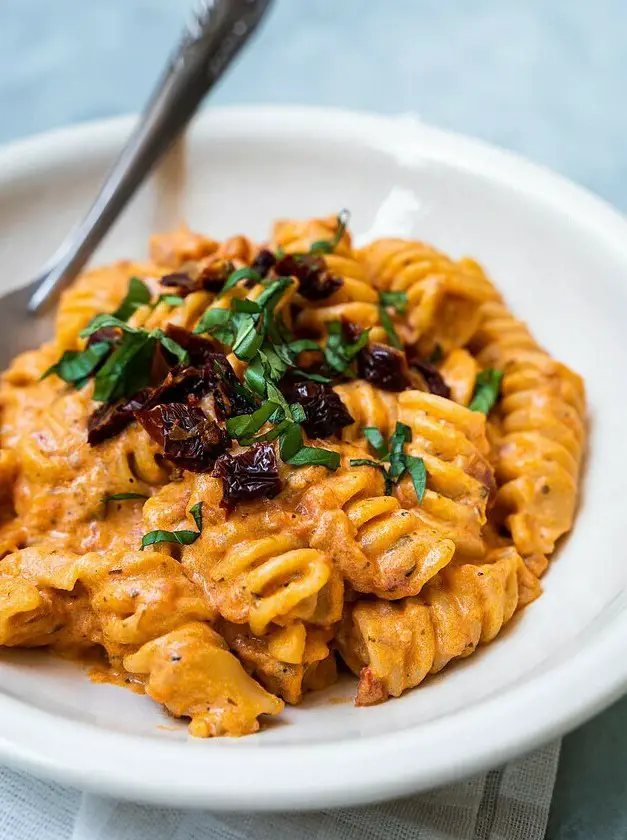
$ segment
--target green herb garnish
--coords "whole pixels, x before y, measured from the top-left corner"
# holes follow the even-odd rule
[[[199,533],[202,532],[202,502],[197,502],[189,511],[193,518]]]
[[[220,297],[236,285],[243,280],[253,280],[256,284],[261,282],[262,278],[260,274],[256,270],[251,267],[244,267],[234,271],[230,274],[221,290],[218,292],[217,297]]]
[[[202,501],[194,505],[189,511],[193,518],[198,530],[196,531],[187,530],[169,531],[160,529],[149,532],[143,536],[140,548],[142,550],[149,546],[164,542],[169,542],[184,545],[189,545],[195,542],[202,532]]]
[[[105,327],[113,327],[122,330],[122,339],[95,375],[94,401],[111,402],[123,397],[132,395],[149,384],[153,356],[157,341],[183,364],[187,359],[187,353],[183,348],[170,338],[160,328],[149,332],[142,329],[133,328],[115,316],[103,314],[98,316],[80,333],[81,337],[88,337],[98,330]]]
[[[412,481],[418,502],[422,502],[426,490],[427,474],[423,459],[409,454],[404,455],[405,466],[409,474]]]
[[[361,429],[380,460],[376,461],[368,459],[351,459],[349,463],[353,466],[369,466],[377,469],[383,474],[385,483],[385,495],[391,495],[394,486],[398,484],[406,472],[409,473],[419,504],[422,500],[426,489],[427,474],[423,459],[404,452],[405,444],[411,442],[411,428],[405,424],[397,422],[388,447],[379,429],[375,427],[365,427]],[[382,461],[390,462],[387,470]]]
[[[139,308],[143,305],[150,303],[152,295],[147,285],[139,277],[130,277],[127,294],[117,309],[112,315],[116,318],[126,322],[135,312]]]
[[[494,406],[498,399],[503,372],[495,369],[486,369],[478,374],[476,378],[475,385],[474,394],[469,406],[470,410],[481,412],[487,415]]]
[[[301,426],[297,422],[283,421],[286,425],[280,437],[280,445],[279,449],[281,458],[285,462],[290,463],[292,458],[296,457],[298,453],[304,449],[303,435]]]
[[[388,449],[387,444],[380,430],[376,427],[362,427],[362,432],[377,455],[381,459],[388,455]]]
[[[388,496],[392,494],[393,486],[394,485],[388,471],[383,464],[373,460],[367,459],[351,459],[349,462],[350,466],[369,466],[378,470],[382,473],[385,484],[384,494]]]
[[[180,306],[184,304],[184,300],[181,296],[173,294],[163,293],[165,294],[161,294],[155,303],[155,308],[158,304],[163,303],[170,306],[176,307]]]
[[[404,291],[381,291],[379,294],[380,305],[384,307],[391,307],[399,314],[405,314],[407,309],[407,293]]]
[[[391,479],[396,482],[405,470],[405,459],[404,448],[405,444],[411,442],[411,427],[397,421],[394,432],[390,439],[390,451],[389,458],[390,466],[389,470]]]
[[[105,505],[109,502],[128,500],[132,500],[141,499],[145,500],[149,498],[146,494],[132,493],[118,493],[116,494],[110,495],[103,497],[103,502]]]
[[[102,361],[110,350],[110,344],[106,342],[98,342],[82,351],[65,351],[58,362],[49,367],[42,376],[42,380],[54,373],[66,383],[74,384],[78,387],[84,384]]]
[[[325,324],[328,336],[324,351],[324,357],[327,364],[330,368],[338,373],[354,378],[354,373],[350,370],[350,366],[358,354],[368,343],[370,329],[363,330],[356,341],[352,342],[347,339],[340,321],[330,321]]]
[[[203,314],[199,322],[194,330],[195,334],[207,333],[223,344],[228,345],[232,345],[235,339],[235,328],[233,322],[233,313],[230,309],[222,308],[208,308]]]
[[[444,354],[441,344],[436,343],[433,350],[426,360],[430,364],[436,365],[442,358]]]
[[[331,240],[322,240],[316,241],[310,246],[309,253],[314,255],[324,253],[332,253],[338,245],[344,234],[350,218],[350,211],[343,209],[337,214],[337,228],[335,233]]]
[[[268,421],[271,416],[279,407],[275,402],[268,401],[251,414],[240,415],[227,419],[226,424],[227,431],[231,437],[239,441],[249,439]]]
[[[340,466],[340,455],[336,452],[317,447],[304,446],[286,462],[295,466],[316,465],[320,465],[334,471]]]
[[[407,294],[404,292],[379,292],[379,315],[381,323],[392,346],[398,349],[402,349],[403,345],[397,333],[391,317],[386,307],[392,307],[400,314],[406,311],[407,301]]]

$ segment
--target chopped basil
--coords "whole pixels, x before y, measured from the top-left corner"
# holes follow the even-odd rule
[[[111,314],[116,318],[126,322],[135,312],[139,308],[143,305],[150,303],[152,295],[146,284],[140,279],[136,277],[130,277],[127,294],[116,311]]]
[[[246,384],[254,393],[263,398],[266,396],[266,374],[263,362],[259,355],[250,362],[245,371],[244,378]]]
[[[270,442],[275,440],[280,437],[285,433],[289,426],[294,425],[292,420],[284,419],[267,432],[249,439],[243,439],[239,442],[246,442],[247,445],[259,442]]]
[[[369,466],[377,468],[383,474],[385,482],[385,495],[391,495],[393,487],[399,482],[407,471],[412,481],[418,502],[422,501],[426,488],[427,474],[423,459],[404,453],[405,444],[411,442],[411,427],[397,421],[393,435],[390,437],[389,453],[379,428],[373,427],[364,427],[362,431],[372,447],[381,460],[377,462],[369,459],[351,459],[349,463],[353,466]],[[390,466],[387,470],[381,461],[388,461]]]
[[[262,308],[256,301],[247,299],[240,299],[236,298],[231,301],[231,310],[235,312],[242,312],[258,314],[262,312]]]
[[[260,283],[262,279],[261,275],[254,269],[250,267],[243,267],[232,272],[227,279],[224,285],[218,294],[217,297],[221,296],[242,280],[252,280],[256,283]]]
[[[419,457],[406,454],[404,456],[405,465],[412,481],[418,502],[422,502],[426,490],[427,474],[423,459]]]
[[[152,545],[164,542],[176,543],[182,545],[189,545],[196,541],[200,535],[198,532],[187,530],[173,531],[162,530],[158,529],[147,533],[142,538],[140,550]]]
[[[478,374],[476,378],[475,385],[474,394],[469,406],[470,410],[481,412],[487,415],[494,406],[498,399],[503,372],[495,369],[486,369]]]
[[[330,470],[336,470],[340,465],[340,454],[323,448],[304,446],[291,458],[287,462],[292,465],[296,466],[315,465],[321,465]]]
[[[354,375],[348,368],[362,348],[367,345],[369,337],[369,329],[363,330],[355,342],[351,342],[346,338],[341,321],[328,321],[326,325],[328,336],[324,351],[325,359],[329,367],[338,373],[346,375]]]
[[[179,363],[183,363],[187,361],[188,355],[186,350],[174,340],[169,337],[160,329],[154,329],[150,335],[156,340],[169,352],[176,358]]]
[[[390,315],[387,311],[384,306],[379,306],[379,315],[381,323],[385,331],[391,345],[397,349],[402,349],[403,345],[397,333]]]
[[[193,518],[197,528],[200,533],[202,530],[202,502],[197,502],[189,511]]]
[[[155,303],[155,307],[156,306],[161,303],[171,306],[176,307],[180,306],[184,304],[184,300],[181,296],[173,294],[166,294],[161,294]]]
[[[404,291],[381,291],[379,294],[380,305],[384,307],[391,307],[399,314],[405,314],[407,307],[407,293]]]
[[[389,470],[391,479],[396,482],[405,470],[405,460],[404,449],[405,443],[411,442],[411,428],[405,424],[397,422],[394,432],[390,440],[390,451],[389,458],[390,466]]]
[[[388,448],[385,440],[380,430],[376,427],[362,427],[362,432],[379,458],[383,458],[388,455]]]
[[[41,378],[43,380],[52,374],[56,374],[60,378],[67,383],[74,384],[78,387],[92,374],[110,350],[110,344],[106,342],[98,342],[82,351],[65,351],[58,362],[47,369]]]
[[[103,314],[98,316],[80,333],[81,337],[88,337],[101,328],[112,327],[122,329],[122,340],[95,375],[94,401],[111,402],[119,398],[131,395],[149,385],[152,361],[157,341],[181,363],[187,361],[187,352],[160,329],[151,332],[133,328],[115,316]]]
[[[259,351],[259,357],[269,380],[276,382],[280,380],[287,370],[289,366],[278,354],[272,345],[265,343]]]
[[[233,321],[233,313],[231,310],[222,308],[208,308],[204,313],[194,330],[194,334],[198,334],[207,333],[223,344],[232,345],[235,337]]]
[[[109,327],[117,328],[125,332],[132,333],[138,332],[135,328],[131,327],[115,315],[104,313],[94,316],[85,328],[82,329],[79,334],[81,338],[88,338],[94,333],[102,328]]]
[[[132,333],[126,335],[121,344],[116,348],[96,374],[93,399],[97,401],[112,402],[122,397],[132,395],[147,386],[150,381],[151,368],[155,347],[155,340],[147,333]]]
[[[256,298],[255,302],[261,308],[268,311],[273,311],[287,288],[293,285],[293,280],[288,277],[280,277],[268,285],[260,295]]]
[[[238,440],[250,438],[264,425],[279,406],[272,401],[268,401],[251,414],[240,415],[227,419],[226,424],[227,431],[231,437]]]
[[[368,459],[351,459],[349,462],[350,466],[369,466],[380,471],[384,477],[385,487],[384,493],[388,496],[392,494],[393,484],[388,471],[381,463]]]
[[[102,501],[105,505],[109,502],[128,500],[133,500],[140,499],[145,500],[149,498],[146,494],[132,493],[118,493],[111,495],[105,496]]]
[[[282,460],[289,463],[297,454],[303,450],[303,436],[301,426],[297,423],[291,421],[280,438],[280,447],[279,449]]]
[[[331,240],[323,240],[315,241],[310,247],[309,254],[332,253],[338,245],[344,234],[350,218],[350,211],[343,209],[337,216],[337,229]]]
[[[292,414],[293,421],[297,423],[302,423],[306,420],[306,416],[305,411],[303,407],[300,403],[295,403],[290,405],[290,409]]]
[[[182,545],[189,545],[195,542],[202,532],[202,501],[192,507],[189,512],[192,516],[198,530],[196,531],[187,530],[169,531],[160,529],[149,532],[143,536],[140,548],[141,551],[148,546],[164,542],[176,543]]]
[[[263,332],[258,329],[260,322],[260,318],[245,313],[242,317],[232,348],[233,352],[237,358],[243,361],[250,361],[258,352],[263,342]]]
[[[430,364],[435,365],[442,359],[443,355],[443,349],[441,345],[437,342],[433,350],[426,360]]]
[[[320,345],[316,342],[310,339],[301,339],[290,342],[288,345],[283,345],[288,348],[290,354],[294,357],[304,351],[320,351],[321,349]]]

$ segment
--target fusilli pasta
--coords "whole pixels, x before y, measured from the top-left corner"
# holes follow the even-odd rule
[[[585,391],[580,377],[552,358],[512,314],[480,266],[471,259],[454,260],[422,242],[386,238],[355,250],[342,212],[337,218],[277,222],[265,246],[239,235],[220,242],[184,227],[151,238],[148,262],[123,262],[84,273],[63,296],[52,341],[15,359],[0,383],[0,647],[47,647],[68,657],[100,651],[107,663],[92,676],[144,691],[178,717],[188,718],[193,736],[255,733],[263,718],[336,681],[338,653],[359,678],[356,703],[364,706],[398,695],[494,638],[517,610],[536,599],[549,553],[572,526],[586,439]]]

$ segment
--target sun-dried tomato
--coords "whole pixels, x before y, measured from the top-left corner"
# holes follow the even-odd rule
[[[261,249],[255,258],[251,266],[262,278],[266,277],[275,264],[277,259],[274,253],[268,249]]]
[[[217,459],[212,475],[223,480],[223,506],[230,506],[239,502],[263,497],[272,498],[282,490],[282,483],[279,477],[275,451],[270,443],[258,443],[235,455],[227,453]]]
[[[418,371],[421,375],[430,392],[435,395],[446,398],[450,398],[450,388],[445,382],[437,368],[432,364],[424,360],[417,358],[413,358],[410,363],[410,367]]]
[[[357,359],[358,374],[362,378],[383,390],[397,392],[405,390],[409,385],[407,361],[404,353],[394,348],[384,345],[373,344],[363,348],[358,354]]]
[[[213,364],[213,357],[219,352],[216,344],[208,338],[197,335],[182,327],[174,324],[168,324],[165,331],[167,336],[188,352],[190,366],[197,367],[203,367]]]
[[[123,398],[112,404],[103,404],[93,411],[88,420],[88,443],[93,446],[115,436],[125,429],[134,419],[134,413],[142,407],[150,394],[150,389],[146,389],[129,398]]]
[[[316,382],[308,380],[301,380],[289,384],[284,392],[289,402],[297,402],[301,404],[304,410],[306,418],[303,424],[308,436],[312,438],[327,438],[339,433],[341,429],[354,423],[354,419],[347,410],[339,396],[329,384]]]
[[[150,436],[163,450],[165,457],[178,467],[195,472],[205,472],[211,469],[217,457],[226,451],[231,444],[231,439],[225,430],[214,421],[209,419],[198,405],[187,402],[177,402],[157,405],[149,409],[140,409],[134,415]]]
[[[112,345],[118,343],[121,338],[121,331],[114,327],[102,327],[90,335],[85,346],[90,347],[97,343],[106,342]]]
[[[216,375],[209,367],[195,367],[178,365],[169,372],[161,384],[153,388],[143,407],[149,409],[157,405],[181,402],[185,402],[190,395],[201,399],[216,387]]]
[[[279,276],[295,276],[299,283],[299,292],[304,298],[314,301],[322,300],[329,297],[343,285],[342,278],[332,275],[328,269],[325,262],[321,257],[312,255],[299,255],[287,254],[277,261],[274,271]]]
[[[186,271],[178,271],[163,276],[160,280],[160,284],[165,287],[178,289],[178,296],[185,297],[193,292],[204,291],[216,292],[220,290],[233,270],[232,263],[222,260],[214,260],[201,267],[193,267]]]

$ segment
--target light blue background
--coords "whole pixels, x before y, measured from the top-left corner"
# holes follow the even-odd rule
[[[271,102],[346,106],[390,113],[413,111],[429,122],[478,136],[519,152],[586,185],[625,211],[627,207],[627,0],[277,0],[271,20],[212,98],[216,104]],[[189,0],[0,0],[0,143],[68,123],[139,110],[185,17]],[[568,738],[564,744],[549,834],[551,840],[616,840],[627,837],[627,700]]]

